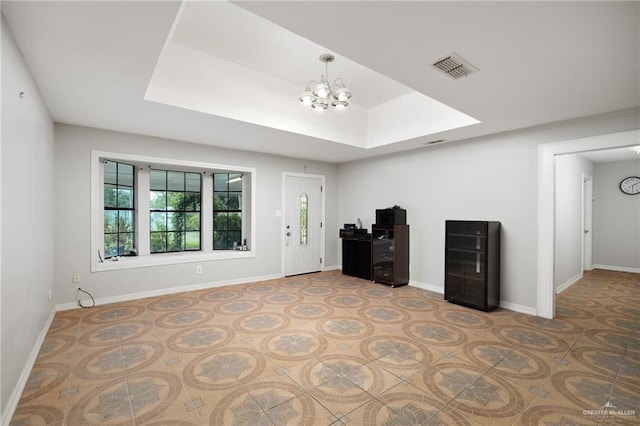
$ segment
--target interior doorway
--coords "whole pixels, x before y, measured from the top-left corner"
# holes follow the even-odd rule
[[[283,227],[284,249],[284,275],[287,276],[320,271],[323,270],[324,246],[324,176],[303,174],[284,173],[284,212]]]
[[[545,318],[555,318],[555,292],[554,283],[555,205],[554,201],[555,193],[555,156],[561,154],[575,153],[633,146],[637,145],[640,138],[640,130],[633,130],[623,132],[607,134],[561,142],[539,145],[538,150],[538,262],[537,302],[536,315]]]

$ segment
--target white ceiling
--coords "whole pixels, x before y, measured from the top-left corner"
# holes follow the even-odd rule
[[[242,121],[363,148],[372,148],[479,123],[473,118],[468,116],[344,57],[338,57],[327,70],[318,58],[326,49],[238,6],[224,1],[184,1],[155,68],[145,96],[146,100]],[[330,83],[339,75],[355,95],[350,101],[350,106],[344,110],[314,111],[297,100],[311,78],[315,78],[314,86],[328,70]]]
[[[395,86],[420,93],[481,122],[474,125],[413,138],[410,133],[397,136],[399,142],[368,148],[287,131],[276,125],[266,126],[146,100],[145,95],[182,5],[179,1],[102,2],[2,1],[1,8],[55,121],[200,143],[325,161],[340,162],[422,147],[427,141],[441,139],[452,141],[640,106],[640,2],[401,2],[395,1],[321,2],[233,2],[263,22],[265,18],[285,30],[339,57],[330,67],[352,87],[354,104],[359,97],[364,104],[379,102],[366,91],[372,89],[354,68],[362,67],[395,82]],[[269,57],[271,50],[260,47],[250,24],[229,40],[226,29],[202,27],[183,27],[178,37],[187,37],[191,47],[231,62],[236,61],[279,79],[299,73],[300,89],[323,71],[316,52],[289,45],[293,38],[275,37],[266,44],[295,49],[284,56]],[[451,80],[430,67],[433,61],[451,52],[456,52],[481,70],[465,79]],[[408,126],[395,126],[399,135]]]
[[[624,161],[638,161],[640,164],[640,145],[638,145],[634,151],[629,147],[605,150],[591,151],[579,153],[579,155],[594,163],[600,163]]]

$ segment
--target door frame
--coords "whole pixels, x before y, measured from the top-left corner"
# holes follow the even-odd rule
[[[321,223],[322,225],[320,231],[320,255],[322,259],[320,266],[320,271],[324,271],[326,262],[325,249],[325,241],[326,219],[325,211],[326,185],[326,179],[325,175],[302,173],[282,171],[281,194],[281,271],[280,273],[281,277],[285,277],[286,267],[286,245],[285,230],[287,219],[286,215],[287,209],[286,202],[287,198],[286,189],[287,188],[286,184],[289,177],[297,177],[319,179],[321,182],[322,189],[321,194]]]
[[[537,293],[536,315],[545,318],[552,319],[555,315],[554,259],[555,253],[554,247],[555,237],[555,187],[556,183],[555,168],[555,155],[624,147],[635,146],[640,136],[640,129],[627,131],[608,133],[591,137],[577,138],[568,141],[542,144],[538,145],[538,248]]]

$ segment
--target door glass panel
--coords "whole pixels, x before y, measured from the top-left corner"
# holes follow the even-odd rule
[[[300,245],[308,245],[308,196],[305,194],[301,194],[300,199],[299,212],[300,210]]]

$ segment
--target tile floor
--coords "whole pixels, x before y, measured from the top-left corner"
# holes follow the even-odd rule
[[[640,275],[595,270],[557,297],[557,319],[550,321],[501,309],[486,313],[449,304],[440,295],[411,287],[392,288],[342,275],[339,270],[62,312],[56,314],[10,425],[414,425],[543,425],[640,424]]]

